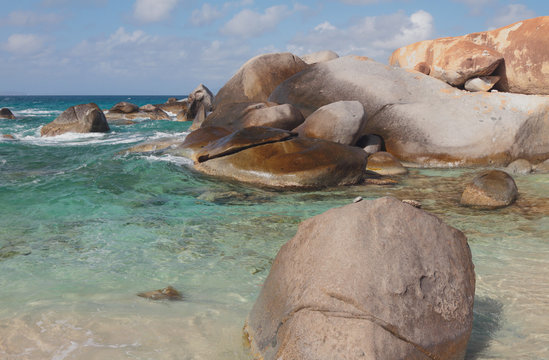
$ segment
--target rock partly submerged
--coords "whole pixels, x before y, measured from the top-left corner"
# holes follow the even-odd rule
[[[277,255],[259,296],[248,317],[245,329],[254,358],[267,360],[282,359],[304,360],[325,359],[463,359],[472,328],[475,275],[467,240],[463,233],[445,224],[436,217],[393,198],[382,198],[375,200],[365,200],[326,212],[302,222],[294,238],[282,247]]]
[[[54,136],[69,132],[79,133],[102,132],[108,132],[110,129],[104,114],[98,106],[94,103],[89,103],[87,104],[82,104],[70,107],[62,113],[53,121],[43,126],[41,130],[41,136]]]
[[[5,108],[5,107],[0,109],[0,119],[15,119],[15,117],[11,110],[9,108]]]
[[[508,206],[515,202],[518,195],[518,190],[514,180],[510,175],[505,172],[498,170],[489,170],[477,175],[466,187],[461,197],[460,204],[467,206],[488,209],[494,209]]]
[[[107,120],[116,124],[131,124],[131,120],[139,119],[162,120],[170,120],[170,116],[164,111],[157,106],[149,104],[139,107],[135,104],[127,102],[120,102],[115,105],[105,113]],[[124,121],[130,121],[130,123],[124,123]]]
[[[523,158],[533,162],[539,162],[549,157],[549,97],[504,93],[473,93],[455,88],[439,80],[414,71],[390,67],[362,57],[348,56],[326,62],[315,64],[286,80],[275,89],[268,100],[275,102],[292,104],[307,116],[323,106],[338,101],[356,100],[361,102],[369,116],[364,133],[379,135],[383,138],[386,150],[401,160],[424,166],[506,165],[514,159]]]

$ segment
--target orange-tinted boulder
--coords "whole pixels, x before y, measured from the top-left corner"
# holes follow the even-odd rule
[[[507,206],[513,203],[516,199],[518,195],[518,190],[514,180],[510,175],[505,172],[497,170],[491,170],[482,173],[474,178],[466,187],[459,202],[463,205],[489,209],[494,208],[498,208]]]

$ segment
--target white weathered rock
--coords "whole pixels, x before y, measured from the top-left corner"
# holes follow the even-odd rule
[[[466,81],[464,86],[465,90],[476,92],[481,91],[486,92],[490,91],[495,84],[500,80],[500,76],[482,76],[480,77],[472,78]]]

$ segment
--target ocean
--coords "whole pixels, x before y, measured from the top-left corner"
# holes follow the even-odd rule
[[[0,107],[11,108],[17,120],[0,120],[0,359],[251,359],[242,339],[242,327],[280,246],[293,237],[300,221],[334,207],[348,204],[357,196],[370,199],[388,195],[420,201],[425,209],[467,234],[477,277],[474,326],[466,359],[549,359],[549,174],[515,175],[520,195],[517,203],[507,208],[490,211],[475,210],[459,206],[459,198],[466,182],[481,170],[477,169],[413,169],[394,186],[364,185],[302,192],[269,190],[213,178],[194,172],[188,160],[155,154],[125,154],[123,150],[141,142],[175,135],[186,136],[190,122],[140,120],[134,125],[112,125],[108,134],[67,134],[51,138],[40,138],[40,128],[72,105],[93,102],[106,109],[123,100],[142,105],[166,102],[168,96],[0,96]],[[170,285],[182,292],[184,301],[152,301],[136,296],[140,292],[164,288]],[[11,134],[15,140],[1,138],[2,134]]]

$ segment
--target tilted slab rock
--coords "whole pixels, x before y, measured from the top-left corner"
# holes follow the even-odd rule
[[[517,158],[524,158],[534,163],[549,158],[549,97],[503,93],[473,93],[457,89],[439,80],[414,71],[390,67],[362,57],[350,56],[316,64],[285,81],[274,90],[268,100],[280,103],[288,103],[298,107],[305,117],[324,105],[343,100],[356,100],[361,102],[369,116],[364,133],[380,135],[384,139],[386,150],[402,160],[426,166],[458,166],[498,164],[505,165]]]
[[[274,261],[271,270],[249,315],[244,330],[248,337],[254,358],[266,360],[284,359],[301,360],[358,359],[463,359],[472,328],[475,277],[471,254],[465,235],[434,216],[394,198],[387,197],[375,200],[365,200],[339,208],[332,209],[301,223],[295,236],[281,248]]]
[[[549,94],[549,59],[546,52],[549,47],[549,15],[521,21],[495,30],[470,34],[459,37],[423,41],[406,46],[396,50],[390,57],[390,64],[411,69],[419,63],[423,62],[429,65],[440,60],[440,51],[451,44],[463,41],[471,42],[479,46],[488,48],[502,55],[504,60],[504,65],[500,66],[495,74],[502,77],[496,86],[498,90],[526,94]],[[478,51],[473,54],[478,55]]]
[[[306,138],[292,138],[292,139],[251,147],[233,154],[216,158],[203,162],[195,164],[195,169],[206,174],[213,175],[264,186],[280,188],[318,188],[330,186],[355,184],[362,181],[366,164],[366,153],[360,148],[352,147],[322,140]]]
[[[266,101],[271,92],[283,81],[295,74],[307,68],[309,66],[298,57],[290,53],[276,53],[259,55],[246,62],[237,72],[219,91],[216,95],[214,101],[214,108],[222,104],[244,102],[262,102]]]
[[[301,124],[305,119],[299,110],[290,104],[279,105],[275,103],[264,102],[254,103],[247,102],[243,103],[232,103],[219,105],[206,119],[201,126],[221,126],[235,130],[247,127],[256,126],[262,126],[282,129],[287,130],[292,130]]]
[[[43,126],[41,130],[41,136],[54,136],[69,132],[81,133],[98,132],[107,132],[110,130],[105,116],[99,107],[94,103],[89,103],[87,104],[82,104],[70,107],[62,113],[52,122]]]

